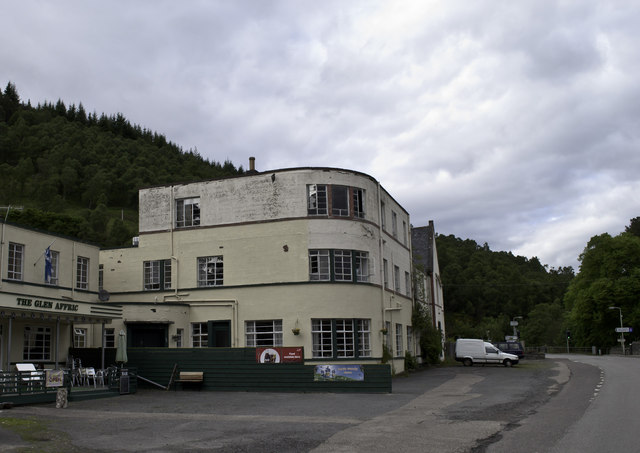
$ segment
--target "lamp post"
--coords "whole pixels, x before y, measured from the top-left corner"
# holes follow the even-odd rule
[[[622,348],[622,352],[624,356],[625,354],[625,344],[624,346],[625,341],[624,337],[624,333],[622,332],[623,326],[622,312],[620,307],[612,306],[611,306],[607,308],[611,310],[615,309],[619,310],[619,314],[621,331],[620,333],[621,337],[619,341],[620,341]]]

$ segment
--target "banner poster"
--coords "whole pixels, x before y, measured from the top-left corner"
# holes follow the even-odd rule
[[[46,387],[62,387],[64,378],[64,370],[46,370],[45,377]]]
[[[280,363],[303,362],[303,347],[262,347],[260,348],[256,348],[256,361],[259,363]]]
[[[314,381],[364,381],[364,371],[362,365],[315,365]]]

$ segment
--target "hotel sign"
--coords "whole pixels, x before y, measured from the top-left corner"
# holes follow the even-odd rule
[[[60,312],[79,312],[79,304],[73,303],[61,302],[57,302],[49,300],[37,299],[32,299],[28,298],[18,297],[16,299],[18,307],[23,308],[33,308],[50,310]]]

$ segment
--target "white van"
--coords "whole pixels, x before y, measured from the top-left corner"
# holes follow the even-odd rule
[[[456,342],[456,360],[463,363],[466,366],[471,366],[475,363],[488,364],[501,364],[507,367],[518,364],[519,360],[517,355],[502,352],[490,343],[479,339],[458,339]]]

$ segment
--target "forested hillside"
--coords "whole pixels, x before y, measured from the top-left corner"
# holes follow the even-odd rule
[[[36,106],[21,102],[16,86],[9,82],[4,91],[0,91],[0,206],[15,206],[9,212],[9,220],[88,240],[104,246],[126,245],[137,232],[137,214],[138,188],[167,183],[186,182],[242,174],[242,167],[236,168],[229,160],[222,164],[205,160],[193,149],[185,152],[162,135],[132,124],[121,114],[111,115],[87,113],[82,104],[66,106],[60,99],[56,104],[45,102]]]
[[[563,297],[575,273],[572,268],[549,269],[541,264],[537,258],[528,258],[514,255],[510,252],[493,252],[486,243],[481,246],[471,239],[464,240],[453,236],[438,235],[436,241],[440,268],[444,291],[447,335],[451,338],[459,337],[488,338],[496,341],[514,333],[510,321],[517,317],[522,335],[532,344],[561,344],[564,330]],[[548,329],[544,332],[534,332],[532,322],[540,307],[544,307],[544,314],[555,313],[552,319],[547,320]]]

